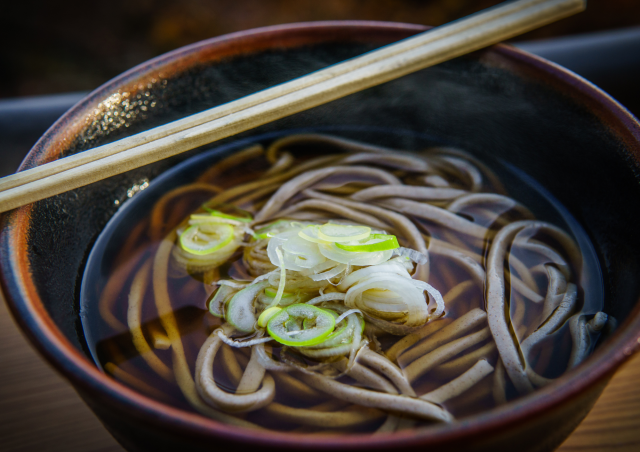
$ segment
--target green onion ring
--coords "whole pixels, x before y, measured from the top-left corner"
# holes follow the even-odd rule
[[[291,222],[287,220],[279,220],[275,222],[260,228],[256,232],[254,236],[255,239],[264,239],[272,237],[269,234],[272,229],[276,228],[280,225],[286,223],[290,224]]]
[[[315,345],[324,341],[333,331],[335,327],[335,318],[332,312],[311,305],[303,304],[293,304],[276,313],[269,321],[267,325],[267,331],[273,339],[282,344],[290,346],[306,346]],[[309,322],[313,322],[312,327]],[[302,327],[306,323],[306,327]]]
[[[250,223],[254,219],[251,217],[244,218],[232,215],[226,214],[217,210],[206,208],[208,207],[203,207],[212,217],[216,217],[221,218],[232,220],[245,223]]]
[[[226,224],[212,224],[210,225],[193,225],[188,228],[180,235],[179,241],[183,250],[195,255],[205,255],[210,254],[220,249],[229,244],[233,240],[235,231],[232,225]],[[202,233],[211,234],[216,234],[219,238],[211,241],[204,245],[195,241],[200,230],[204,227],[212,230]]]
[[[264,310],[260,315],[258,319],[258,326],[262,328],[264,328],[268,323],[271,318],[277,313],[282,310],[282,308],[275,306],[274,306]]]
[[[368,242],[375,240],[379,240],[373,243],[353,244],[355,245],[340,243],[336,243],[337,247],[343,250],[353,252],[373,252],[391,250],[399,248],[399,244],[395,235],[379,234],[372,234],[369,238]]]
[[[364,226],[343,225],[339,224],[328,223],[320,226],[317,235],[319,239],[329,242],[346,242],[366,239],[370,236],[371,228]]]

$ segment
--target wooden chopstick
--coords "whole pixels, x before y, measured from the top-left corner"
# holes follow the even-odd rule
[[[585,0],[521,0],[497,6],[485,11],[415,36],[328,68],[189,117],[121,140],[0,179],[0,213],[44,198],[77,188],[233,135],[400,77],[416,71],[488,46],[581,11],[585,8]]]
[[[464,20],[454,22],[368,53],[356,58],[337,64],[325,69],[237,100],[141,133],[124,139],[83,152],[0,179],[0,191],[7,190],[117,153],[188,129],[276,98],[349,72],[437,40],[513,13],[538,4],[547,0],[523,0],[487,9],[468,17]]]

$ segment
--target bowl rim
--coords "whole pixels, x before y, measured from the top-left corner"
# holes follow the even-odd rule
[[[68,341],[49,316],[31,279],[27,254],[28,233],[32,206],[28,205],[3,215],[0,239],[0,284],[11,311],[19,326],[44,357],[82,393],[89,393],[101,402],[146,424],[160,426],[164,429],[201,438],[221,438],[246,445],[257,445],[290,449],[302,446],[324,450],[338,447],[351,450],[404,446],[435,445],[514,427],[529,417],[538,417],[606,381],[625,360],[640,348],[640,302],[632,311],[613,336],[576,370],[572,370],[548,386],[499,408],[452,424],[438,425],[422,430],[412,430],[379,435],[355,434],[344,436],[322,436],[247,429],[226,424],[158,402],[127,387],[103,373],[84,354]],[[219,58],[262,50],[274,45],[297,45],[301,42],[325,42],[334,38],[356,40],[365,38],[409,35],[426,30],[425,26],[388,22],[360,21],[323,21],[272,26],[234,33],[203,41],[178,49],[143,63],[111,80],[91,93],[62,116],[43,136],[25,158],[20,170],[57,158],[61,143],[83,125],[78,120],[102,100],[135,82],[141,90],[160,71],[177,72],[209,55]],[[640,160],[640,125],[628,111],[604,92],[579,76],[555,64],[507,45],[500,44],[472,55],[483,55],[515,72],[542,80],[585,105],[626,144],[637,164]]]

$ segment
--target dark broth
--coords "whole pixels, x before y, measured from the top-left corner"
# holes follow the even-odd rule
[[[193,410],[177,385],[164,379],[151,369],[134,345],[127,324],[128,297],[133,279],[143,263],[153,256],[162,238],[215,193],[202,184],[212,184],[224,191],[259,179],[272,165],[262,156],[220,171],[215,170],[219,158],[208,158],[208,169],[198,162],[190,163],[189,176],[174,177],[178,182],[152,182],[149,191],[128,202],[136,207],[125,205],[126,212],[111,220],[108,237],[101,238],[91,257],[83,283],[81,306],[82,319],[86,340],[97,364],[119,381],[157,400],[189,411]],[[516,170],[505,165],[501,168],[508,193],[527,193],[527,199],[533,199],[535,205],[528,206],[536,215],[552,219],[573,236],[582,253],[582,268],[573,268],[583,314],[588,316],[602,310],[602,290],[599,266],[586,234],[566,210],[543,189]],[[193,375],[197,354],[205,340],[223,321],[207,312],[207,303],[215,288],[202,283],[209,277],[200,273],[192,273],[170,266],[168,288],[173,310],[178,323],[187,361]],[[565,372],[571,349],[571,338],[566,323],[559,332],[532,349],[529,359],[534,369],[544,377],[555,378]],[[492,378],[487,376],[471,390],[443,403],[457,420],[495,407]],[[525,302],[523,296],[510,285],[507,276],[507,291],[514,331],[520,341],[539,327],[542,320],[542,303]],[[172,352],[161,340],[165,335],[154,301],[153,290],[148,288],[143,298],[141,322],[145,338],[152,346],[155,336],[157,345],[152,351],[167,368],[172,368]],[[445,256],[430,254],[430,284],[444,294],[470,277],[468,271]],[[463,247],[485,259],[489,248],[488,243],[444,228],[435,223],[407,215],[421,230],[433,238]],[[281,383],[277,376],[275,402],[294,408],[313,408],[328,411],[340,410],[351,404],[327,395],[303,398],[293,389],[279,390]],[[339,427],[323,428],[300,425],[266,414],[265,408],[236,416],[273,430],[306,432],[327,431],[346,432]],[[485,309],[485,288],[474,284],[447,306],[445,318],[455,319],[475,308]],[[412,386],[419,395],[433,390],[457,375],[449,363],[461,357],[457,356],[420,377]],[[239,249],[218,271],[216,279],[247,279],[248,272]],[[505,269],[516,275],[519,269],[513,267],[511,257],[516,258],[529,269],[550,262],[541,255],[521,249],[512,251]],[[495,220],[487,220],[487,212],[478,206],[462,209],[458,214],[495,232],[501,227]],[[185,183],[196,173],[202,173],[192,189],[174,197],[161,208],[156,204],[160,195]],[[498,355],[497,349],[489,350],[485,341],[464,351],[464,355],[475,353],[495,365]],[[218,361],[213,370],[218,387],[233,393],[235,386]],[[373,432],[386,420],[384,416],[348,429],[349,432]],[[419,179],[411,172],[396,170],[394,174],[410,184],[418,185]],[[398,336],[381,335],[379,339],[383,352],[398,340]],[[295,154],[298,163],[324,154],[315,151]],[[249,348],[234,351],[241,366],[247,365]],[[512,209],[507,209],[498,216],[499,221],[518,219]],[[543,295],[546,288],[546,278],[538,274],[534,281]],[[254,213],[260,206],[250,201],[240,207]],[[506,393],[510,399],[517,397],[516,389],[509,382]],[[431,425],[425,421],[407,422],[406,427]],[[483,193],[497,189],[490,182],[483,185]],[[362,386],[347,375],[339,381]],[[340,177],[331,177],[324,181],[340,185]],[[119,221],[124,217],[134,221],[124,226]],[[274,357],[280,353],[280,347],[273,346]],[[330,147],[324,153],[334,153],[336,147]],[[299,195],[289,202],[298,202]],[[357,183],[368,183],[365,178]],[[156,189],[158,183],[164,187]]]

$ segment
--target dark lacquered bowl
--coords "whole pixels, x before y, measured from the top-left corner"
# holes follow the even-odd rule
[[[635,226],[639,224],[640,126],[625,109],[589,83],[555,65],[507,46],[496,46],[242,134],[241,138],[288,129],[334,127],[334,133],[365,140],[374,138],[370,130],[410,131],[394,135],[394,146],[411,150],[421,144],[415,136],[430,137],[468,150],[484,159],[497,159],[523,169],[561,201],[583,226],[593,243],[602,267],[605,291],[605,311],[621,321],[617,332],[600,346],[587,361],[547,387],[496,410],[452,424],[386,435],[314,436],[247,430],[225,425],[151,400],[112,380],[93,364],[82,336],[78,310],[80,284],[86,259],[99,233],[118,209],[115,201],[125,200],[127,189],[145,179],[152,179],[189,156],[179,156],[11,212],[3,217],[0,260],[1,284],[13,314],[34,345],[73,385],[106,426],[128,450],[174,451],[179,450],[355,450],[551,450],[560,443],[587,413],[617,367],[639,347],[640,323],[640,238]],[[24,169],[72,154],[246,95],[424,30],[420,26],[388,23],[346,22],[290,25],[233,34],[183,48],[139,66],[99,88],[63,116],[34,147],[20,169]]]

